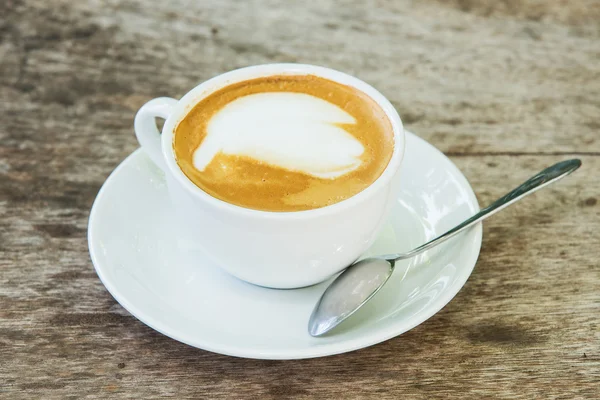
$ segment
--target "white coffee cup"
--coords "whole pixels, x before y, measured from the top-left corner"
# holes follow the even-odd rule
[[[243,68],[220,75],[198,85],[178,101],[171,98],[156,98],[143,105],[135,117],[135,132],[142,147],[156,164],[164,171],[176,221],[176,227],[185,243],[199,247],[214,263],[238,278],[257,285],[275,288],[296,288],[319,283],[350,265],[374,242],[396,198],[399,172],[405,148],[404,130],[399,115],[387,99],[371,86],[356,78],[328,68],[301,64],[268,64]],[[365,93],[378,103],[389,119],[394,132],[394,147],[392,157],[382,175],[367,188],[353,197],[332,205],[312,210],[289,212],[267,212],[240,207],[212,197],[189,180],[177,164],[172,143],[175,127],[199,101],[210,94],[233,83],[260,77],[285,74],[292,75],[315,75],[353,87]],[[155,117],[166,119],[161,135],[155,124]]]

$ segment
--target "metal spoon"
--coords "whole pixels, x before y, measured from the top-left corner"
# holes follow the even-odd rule
[[[325,334],[350,316],[371,299],[384,285],[392,274],[397,261],[413,257],[445,241],[504,208],[539,189],[556,181],[571,173],[581,166],[581,162],[578,158],[557,163],[543,170],[512,191],[497,200],[460,224],[438,237],[408,252],[364,259],[351,265],[336,278],[325,291],[314,309],[309,321],[309,334],[316,337]]]

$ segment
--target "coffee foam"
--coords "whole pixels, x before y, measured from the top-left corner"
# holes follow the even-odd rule
[[[174,132],[173,145],[176,160],[183,173],[201,189],[213,197],[238,206],[265,211],[301,211],[327,206],[351,197],[371,185],[385,169],[392,155],[394,146],[393,129],[385,113],[376,102],[359,90],[333,81],[310,75],[277,75],[233,83],[201,99],[178,124]]]
[[[355,118],[339,107],[327,101],[314,96],[302,93],[271,92],[247,95],[228,103],[210,119],[207,128],[207,135],[193,155],[194,167],[203,172],[218,153],[248,157],[258,161],[289,170],[302,172],[315,177],[333,179],[353,171],[361,165],[360,157],[364,151],[363,145],[343,128],[335,124],[356,124]]]

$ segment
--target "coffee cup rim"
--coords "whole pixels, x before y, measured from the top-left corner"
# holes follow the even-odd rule
[[[307,64],[283,63],[273,63],[244,67],[221,74],[201,83],[184,95],[175,105],[163,126],[161,141],[162,152],[168,169],[178,183],[194,196],[219,209],[247,216],[271,219],[302,219],[320,217],[325,215],[336,214],[363,202],[377,192],[378,188],[389,182],[399,169],[404,156],[405,144],[405,136],[402,122],[396,110],[386,97],[373,87],[365,82],[353,76],[330,68]],[[375,101],[383,110],[391,124],[394,136],[394,148],[390,160],[381,175],[365,189],[351,197],[334,204],[309,210],[293,211],[267,211],[248,208],[232,204],[212,196],[204,191],[190,180],[183,172],[177,163],[173,146],[173,137],[176,127],[196,104],[205,97],[222,88],[238,82],[273,75],[313,75],[347,85],[363,92]]]

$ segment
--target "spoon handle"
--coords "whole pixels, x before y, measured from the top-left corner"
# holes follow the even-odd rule
[[[486,218],[524,197],[558,180],[571,173],[581,166],[581,161],[578,159],[570,159],[572,160],[563,161],[545,169],[522,184],[463,222],[440,236],[408,252],[397,254],[387,257],[389,261],[396,261],[412,257],[433,247],[445,241]]]

